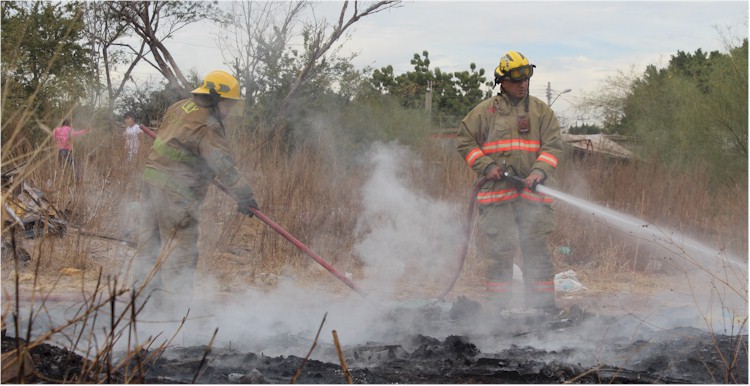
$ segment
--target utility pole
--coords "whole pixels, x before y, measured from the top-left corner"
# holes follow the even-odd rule
[[[425,99],[425,109],[429,117],[430,114],[431,116],[432,98],[432,87],[433,83],[432,81],[428,81],[428,82]]]
[[[551,89],[551,82],[548,81],[547,90],[546,89],[547,103],[549,105],[551,105],[552,90]]]
[[[425,100],[425,108],[426,114],[429,120],[430,127],[434,126],[433,125],[432,116],[432,102],[433,92],[432,94],[433,87],[433,83],[432,81],[428,81],[427,90],[426,89]]]
[[[552,105],[562,94],[567,93],[572,91],[572,89],[566,89],[560,92],[556,93],[557,94],[554,99],[553,101],[552,97],[553,95],[553,91],[551,88],[551,82],[548,82],[546,93],[548,105],[549,106],[551,107]]]

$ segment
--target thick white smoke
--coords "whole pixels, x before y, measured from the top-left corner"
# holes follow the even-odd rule
[[[408,288],[413,310],[429,302],[418,303],[436,294],[429,287],[440,289],[451,274],[463,235],[460,228],[461,203],[443,202],[416,188],[410,179],[409,170],[419,170],[408,147],[394,143],[373,145],[365,157],[371,174],[361,190],[363,212],[351,237],[360,236],[361,241],[355,248],[358,257],[366,263],[363,280],[356,282],[374,297],[370,301],[353,292],[335,296],[324,288],[302,287],[291,278],[283,278],[272,291],[244,288],[220,295],[219,285],[202,278],[193,304],[172,304],[148,310],[139,316],[137,326],[138,341],[142,342],[148,337],[158,337],[153,347],[165,342],[177,331],[178,321],[190,307],[189,318],[171,343],[177,346],[197,346],[207,344],[217,330],[214,346],[270,355],[306,355],[323,317],[327,315],[313,358],[337,361],[329,350],[332,342],[331,331],[335,329],[345,347],[372,342],[395,342],[406,333],[419,333],[442,339],[449,335],[475,335],[474,343],[484,352],[496,352],[507,346],[507,333],[493,339],[493,332],[507,328],[502,320],[478,320],[470,326],[446,323],[435,329],[422,314],[412,318],[408,311],[396,311],[395,306],[405,306],[402,290]],[[619,294],[621,302],[611,305],[624,315],[617,326],[601,325],[598,320],[585,321],[586,338],[547,331],[529,331],[526,326],[518,326],[514,344],[528,344],[541,349],[579,348],[583,356],[597,348],[601,340],[613,336],[635,337],[643,329],[666,329],[677,326],[712,327],[716,333],[737,333],[737,321],[747,317],[746,305],[735,312],[729,307],[722,307],[732,295],[716,290],[706,294],[712,302],[697,301],[693,294],[658,293],[632,309],[627,308],[634,298],[643,300],[643,295],[626,293]],[[53,305],[48,306],[49,326],[57,326],[72,317],[62,304],[58,314]],[[130,342],[122,337],[118,342],[118,349],[124,349]],[[99,324],[92,330],[96,335],[105,330]],[[699,308],[699,304],[713,304],[713,308]],[[451,305],[441,303],[442,310],[447,311]],[[107,342],[100,335],[97,342]]]
[[[372,172],[361,192],[363,212],[351,237],[361,232],[361,241],[355,248],[359,258],[366,263],[363,280],[356,283],[368,293],[368,300],[353,292],[342,295],[331,294],[324,289],[302,287],[291,278],[282,278],[277,287],[270,291],[247,288],[220,295],[219,285],[202,277],[193,304],[165,304],[155,309],[147,307],[138,330],[140,340],[162,333],[162,342],[177,328],[180,320],[190,308],[188,320],[179,332],[177,343],[185,346],[206,344],[217,327],[219,331],[215,341],[217,345],[273,355],[305,354],[301,352],[290,352],[310,343],[323,317],[328,314],[320,342],[330,342],[331,329],[335,329],[347,345],[387,339],[393,332],[413,329],[409,321],[389,319],[389,302],[397,298],[400,290],[405,286],[416,292],[412,297],[427,299],[435,291],[420,293],[420,287],[441,288],[452,273],[463,236],[457,216],[461,206],[430,198],[428,192],[418,192],[410,181],[407,171],[415,167],[408,147],[394,143],[387,144],[377,143],[366,154],[366,162]]]
[[[463,236],[459,215],[459,204],[440,201],[429,197],[429,192],[417,191],[410,181],[407,171],[413,167],[414,159],[411,148],[395,143],[372,145],[367,158],[372,175],[362,189],[362,197],[364,210],[359,219],[358,228],[365,236],[355,248],[358,257],[366,263],[365,275],[367,287],[387,295],[396,295],[400,283],[422,283],[425,287],[441,283],[450,278]],[[416,165],[417,170],[422,166]]]

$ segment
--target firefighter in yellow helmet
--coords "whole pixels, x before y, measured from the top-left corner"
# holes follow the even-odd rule
[[[512,282],[514,257],[519,249],[524,282],[526,307],[557,313],[554,294],[554,268],[548,245],[548,237],[554,227],[552,199],[535,191],[536,184],[554,185],[554,174],[562,155],[562,142],[558,121],[550,107],[538,98],[529,95],[529,83],[535,67],[521,52],[511,51],[503,55],[495,71],[495,84],[501,86],[498,94],[478,104],[461,122],[457,134],[457,149],[467,164],[477,175],[489,179],[481,188],[477,197],[479,208],[479,231],[477,237],[477,251],[487,262],[486,280],[487,306],[498,311],[511,308],[513,296]],[[520,177],[517,181],[509,177],[506,173]]]
[[[238,211],[252,217],[251,208],[258,208],[251,187],[240,174],[230,153],[223,120],[241,99],[240,84],[235,77],[223,71],[212,71],[206,75],[200,87],[192,91],[192,97],[178,102],[169,107],[163,118],[143,172],[142,214],[138,240],[138,257],[135,264],[134,277],[137,286],[145,285],[146,291],[141,296],[151,295],[154,303],[161,307],[167,306],[163,300],[170,299],[175,305],[186,306],[192,298],[195,272],[198,258],[198,239],[199,209],[206,196],[207,189],[215,178],[238,201]]]

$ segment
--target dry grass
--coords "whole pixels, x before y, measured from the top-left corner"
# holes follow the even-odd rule
[[[746,259],[748,246],[747,185],[717,186],[708,185],[709,177],[704,171],[696,170],[689,174],[673,174],[656,163],[623,163],[591,158],[568,163],[561,173],[562,190],[661,227],[663,231],[681,234],[719,250]],[[659,266],[653,262],[659,257],[658,249],[647,248],[648,243],[603,225],[587,221],[587,214],[564,205],[557,205],[558,226],[553,236],[553,245],[570,246],[575,252],[569,256],[557,255],[557,265],[563,267],[586,267],[597,270],[599,274],[606,275],[623,271],[638,272],[660,271]]]
[[[83,182],[75,184],[68,170],[57,164],[53,149],[26,152],[31,157],[21,178],[41,190],[58,209],[72,211],[72,226],[64,238],[47,235],[31,240],[20,240],[35,262],[28,268],[15,267],[12,254],[3,256],[3,277],[6,283],[15,283],[15,289],[4,286],[5,297],[16,292],[33,293],[80,292],[81,288],[100,296],[100,301],[83,304],[78,321],[128,293],[121,273],[126,272],[135,251],[119,242],[89,236],[95,233],[131,241],[137,226],[132,216],[140,194],[140,174],[152,140],[144,136],[138,160],[126,161],[119,127],[94,131],[77,143],[77,157],[83,172]],[[240,169],[254,187],[261,211],[324,258],[341,272],[352,272],[354,281],[362,277],[362,265],[353,252],[363,233],[355,231],[362,209],[361,190],[371,173],[356,159],[363,155],[351,150],[351,156],[342,156],[329,139],[321,138],[290,148],[277,138],[244,133],[231,142]],[[600,159],[568,157],[559,174],[560,190],[631,215],[670,226],[709,245],[746,257],[747,243],[747,186],[709,186],[706,173],[698,170],[689,175],[673,175],[655,163],[618,163]],[[199,273],[216,277],[226,291],[249,286],[271,289],[285,275],[304,285],[331,285],[333,291],[346,291],[330,274],[259,220],[246,218],[235,212],[235,202],[213,187],[202,208]],[[557,272],[573,268],[592,291],[646,293],[665,287],[673,273],[653,267],[654,253],[622,233],[591,222],[586,214],[558,202],[556,209],[557,227],[551,239]],[[427,197],[458,204],[455,231],[462,232],[475,176],[469,171],[449,140],[426,139],[420,146],[410,149],[416,162],[403,165],[412,189]],[[480,292],[484,263],[471,249],[454,292],[470,295]],[[68,336],[72,349],[94,358],[86,372],[113,375],[114,369],[107,368],[111,347],[75,347],[80,338]],[[110,340],[119,339],[136,325],[135,310],[131,305],[130,314],[110,312]],[[409,283],[408,278],[401,282],[406,293],[439,292],[438,284]],[[146,359],[138,357],[135,349],[128,358],[137,369]],[[574,252],[566,256],[556,251],[558,246],[568,246]],[[3,168],[10,166],[12,158],[3,152]],[[80,269],[69,275],[60,274],[64,268]],[[18,313],[4,311],[4,320]],[[4,225],[4,236],[14,231]],[[136,370],[128,380],[137,380]]]
[[[354,232],[362,206],[360,202],[361,188],[370,174],[352,157],[342,157],[326,137],[290,149],[281,140],[266,136],[239,135],[232,143],[240,169],[253,186],[263,212],[341,271],[359,274],[362,264],[352,252],[360,236]],[[747,186],[708,186],[708,175],[700,171],[685,175],[675,175],[653,163],[621,163],[592,158],[580,159],[568,156],[560,171],[558,179],[560,190],[648,221],[671,227],[709,245],[742,256],[747,249]],[[76,233],[74,229],[128,239],[136,223],[133,216],[140,193],[140,175],[151,140],[145,136],[138,159],[133,162],[126,161],[119,127],[92,131],[76,144],[77,159],[84,175],[82,184],[74,184],[68,170],[58,165],[52,149],[38,153],[26,167],[25,180],[43,191],[58,208],[71,210],[76,227],[63,239],[45,237],[33,243],[32,257],[41,263],[41,272],[58,272],[60,268],[97,269],[103,266],[91,252],[91,238]],[[287,275],[303,280],[315,280],[328,273],[310,269],[315,263],[260,221],[247,219],[236,213],[234,201],[213,187],[202,209],[202,225],[200,270],[218,276],[221,281],[233,285],[267,285],[270,278]],[[655,254],[627,235],[592,222],[585,213],[558,202],[556,206],[557,227],[552,237],[551,247],[568,246],[574,252],[568,255],[554,253],[558,271],[569,269],[603,275],[626,271],[645,272],[658,271],[652,263]],[[475,178],[457,154],[449,141],[429,139],[413,150],[418,162],[404,166],[412,188],[429,197],[456,203],[464,210]],[[470,277],[480,276],[482,268],[481,261],[470,254],[465,267]],[[107,274],[118,273],[126,262],[104,266]],[[460,231],[465,220],[463,215],[456,219],[455,228]]]

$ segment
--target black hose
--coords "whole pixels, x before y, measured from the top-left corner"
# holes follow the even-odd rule
[[[442,299],[450,292],[460,276],[463,268],[464,262],[468,252],[469,243],[471,238],[471,231],[473,226],[476,198],[481,188],[489,179],[487,177],[483,177],[476,183],[472,193],[470,203],[468,208],[465,229],[464,242],[461,253],[460,253],[454,274],[450,281],[448,286],[437,296],[438,299]]]

